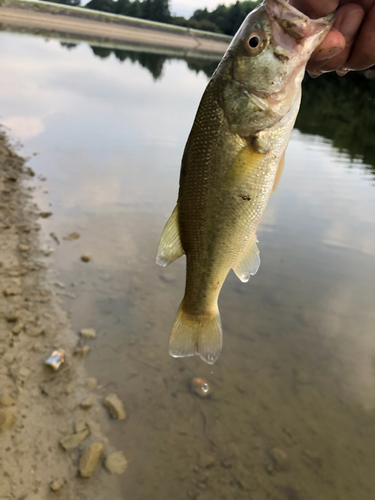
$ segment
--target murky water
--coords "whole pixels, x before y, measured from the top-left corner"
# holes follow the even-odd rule
[[[124,400],[129,419],[124,422],[113,422],[111,439],[130,461],[127,472],[121,478],[124,499],[273,500],[372,500],[375,496],[375,339],[374,335],[375,247],[375,144],[374,83],[360,76],[338,80],[332,77],[306,82],[304,104],[287,152],[285,171],[280,186],[268,205],[258,234],[262,263],[258,274],[244,285],[231,273],[220,296],[225,346],[217,363],[211,367],[196,359],[173,360],[167,353],[168,336],[184,289],[184,259],[163,270],[155,265],[155,254],[161,230],[176,201],[181,154],[213,62],[185,61],[155,55],[93,49],[83,44],[71,48],[58,42],[2,33],[0,37],[1,66],[0,99],[1,122],[9,126],[27,154],[38,152],[29,162],[37,174],[36,202],[43,208],[53,210],[53,216],[43,223],[48,245],[56,250],[50,262],[66,286],[63,297],[75,328],[93,327],[99,332],[86,363],[90,373]],[[203,400],[189,390],[192,377],[206,377],[213,392]],[[75,230],[82,235],[77,241],[67,241],[62,238]],[[93,257],[88,264],[79,259],[85,252]],[[47,236],[53,231],[61,244]]]

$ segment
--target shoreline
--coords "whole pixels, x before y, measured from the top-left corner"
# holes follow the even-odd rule
[[[72,40],[90,43],[98,43],[125,49],[132,45],[137,48],[154,48],[178,51],[188,56],[212,58],[220,59],[227,48],[231,38],[225,35],[217,34],[170,25],[148,21],[75,7],[70,7],[41,1],[37,3],[20,0],[5,0],[0,5],[0,26],[4,30]]]
[[[105,458],[116,450],[105,436],[111,425],[124,425],[124,420],[111,424],[110,418],[103,406],[106,393],[86,371],[81,350],[84,344],[93,347],[95,341],[85,341],[72,331],[66,314],[62,309],[52,274],[47,265],[48,251],[41,246],[40,225],[37,221],[41,214],[33,201],[32,186],[26,186],[34,173],[26,165],[27,161],[16,153],[0,129],[0,366],[0,468],[2,472],[0,484],[0,499],[5,500],[24,498],[31,500],[42,500],[50,498],[53,483],[58,489],[61,500],[98,498],[117,498],[120,492],[117,477],[104,468]],[[105,449],[100,461],[89,480],[79,477],[80,456],[94,443],[100,443]],[[56,348],[64,348],[67,359],[56,372],[49,370],[43,362]],[[75,441],[73,448],[65,451],[60,443],[63,437]],[[84,408],[82,403],[90,400],[89,408]]]

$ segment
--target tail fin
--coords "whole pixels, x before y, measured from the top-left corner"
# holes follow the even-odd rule
[[[172,357],[186,357],[198,354],[202,360],[209,364],[213,364],[218,358],[222,349],[222,330],[220,316],[218,309],[214,313],[205,315],[192,315],[184,312],[181,304],[176,317],[169,344],[169,352]]]

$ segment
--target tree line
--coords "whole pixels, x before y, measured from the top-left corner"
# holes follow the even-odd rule
[[[261,0],[250,0],[238,1],[228,6],[224,5],[220,5],[210,12],[205,8],[196,10],[192,16],[188,19],[182,16],[172,16],[168,0],[91,0],[84,7],[88,9],[127,16],[182,26],[185,27],[229,35],[234,35],[245,18],[247,14],[257,6]],[[54,3],[58,3],[73,6],[80,6],[80,0],[48,0]]]

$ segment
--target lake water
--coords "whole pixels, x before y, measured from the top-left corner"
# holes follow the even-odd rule
[[[278,190],[269,201],[258,235],[262,263],[258,273],[245,285],[230,273],[219,298],[224,332],[224,346],[220,359],[210,367],[197,358],[173,359],[168,354],[169,335],[184,288],[184,258],[164,270],[154,264],[160,233],[176,201],[181,156],[201,96],[216,63],[169,58],[158,55],[63,45],[58,41],[0,32],[1,73],[0,88],[0,119],[22,143],[22,154],[32,155],[29,164],[37,173],[35,196],[38,206],[52,211],[54,216],[43,222],[45,244],[56,251],[49,259],[58,279],[67,285],[62,295],[74,328],[94,327],[99,334],[85,363],[91,375],[123,399],[129,419],[112,424],[109,438],[129,460],[128,470],[120,478],[124,500],[150,500],[373,500],[375,496],[375,338],[374,334],[375,248],[375,136],[375,82],[358,75],[340,79],[330,76],[305,82],[304,104],[287,151],[285,171]],[[211,398],[201,399],[190,391],[192,377],[206,377],[212,389]],[[76,230],[82,237],[70,242],[62,238]],[[92,255],[89,264],[79,260],[84,252]],[[61,243],[48,236],[52,231]]]

